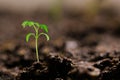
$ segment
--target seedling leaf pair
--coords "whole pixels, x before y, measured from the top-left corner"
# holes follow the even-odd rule
[[[39,28],[43,30],[47,33],[48,33],[48,27],[44,24],[39,24],[38,22],[28,21],[24,21],[22,24],[23,28],[27,27],[28,25],[29,27],[36,26],[38,28]]]

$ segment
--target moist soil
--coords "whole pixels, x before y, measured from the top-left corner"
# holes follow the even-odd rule
[[[21,43],[14,40],[7,42],[3,42],[3,43],[0,47],[0,80],[119,80],[120,78],[120,30],[118,26],[118,28],[114,28],[110,30],[104,27],[99,27],[95,26],[90,28],[83,31],[66,31],[64,35],[65,36],[59,36],[59,38],[57,38],[48,42],[43,42],[39,44],[39,52],[40,62],[36,62],[35,49],[34,44],[31,44],[35,42],[34,41],[27,44]],[[33,46],[29,46],[29,44],[31,45]]]

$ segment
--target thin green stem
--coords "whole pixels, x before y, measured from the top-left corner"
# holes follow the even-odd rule
[[[35,39],[36,50],[36,54],[37,62],[39,62],[39,58],[38,45],[38,37],[39,33],[38,28],[35,27],[37,26],[33,26],[36,33],[35,36],[36,41]]]
[[[35,43],[36,47],[36,54],[37,62],[39,62],[39,57],[38,53],[39,55],[38,50],[38,38],[36,36],[36,43],[35,41],[36,45]]]
[[[36,33],[37,33],[39,28],[37,28],[34,24],[33,27]]]

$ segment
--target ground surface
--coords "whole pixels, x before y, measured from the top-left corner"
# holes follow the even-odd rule
[[[85,24],[80,24],[79,19],[75,18],[75,19],[71,17],[71,18],[63,20],[59,23],[59,21],[55,22],[58,24],[54,24],[53,22],[46,23],[49,25],[54,27],[50,27],[50,34],[52,39],[48,42],[45,41],[44,36],[42,41],[39,42],[39,51],[40,63],[36,62],[34,40],[33,41],[31,40],[28,44],[24,43],[24,36],[26,31],[29,32],[28,30],[22,31],[22,27],[21,29],[20,27],[18,32],[18,28],[13,28],[13,27],[9,29],[2,26],[1,26],[1,30],[0,35],[1,33],[0,41],[1,39],[0,50],[0,80],[119,80],[120,78],[119,73],[120,75],[120,28],[118,23],[116,27],[106,27],[103,25],[97,25],[88,27],[84,27]],[[7,19],[3,18],[8,21],[13,17],[6,16],[4,13],[4,15]],[[44,20],[41,22],[46,22],[46,20],[44,17],[40,19]],[[9,24],[13,21],[14,23],[16,19],[13,18]],[[19,20],[21,21],[24,20],[17,16]],[[6,22],[2,19],[2,25]],[[19,22],[15,24],[14,25],[14,26],[19,24],[21,23]],[[7,29],[6,34],[3,30]],[[54,26],[57,26],[55,30]],[[59,34],[56,34],[57,30]],[[10,34],[10,36],[7,35]],[[36,16],[31,16],[34,17]],[[8,25],[11,26],[13,25]],[[10,33],[8,32],[11,31]]]

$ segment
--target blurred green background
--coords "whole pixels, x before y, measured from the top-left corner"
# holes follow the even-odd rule
[[[48,25],[49,29],[49,33],[52,38],[53,39],[60,36],[64,36],[68,31],[73,32],[80,32],[85,30],[89,28],[97,26],[98,27],[102,27],[108,29],[110,32],[113,28],[117,28],[119,27],[120,19],[120,0],[33,0],[0,0],[0,43],[5,40],[10,40],[14,39],[19,40],[23,40],[25,37],[25,33],[27,33],[32,30],[31,29],[27,29],[23,30],[21,26],[22,21],[27,20],[32,20]]]

